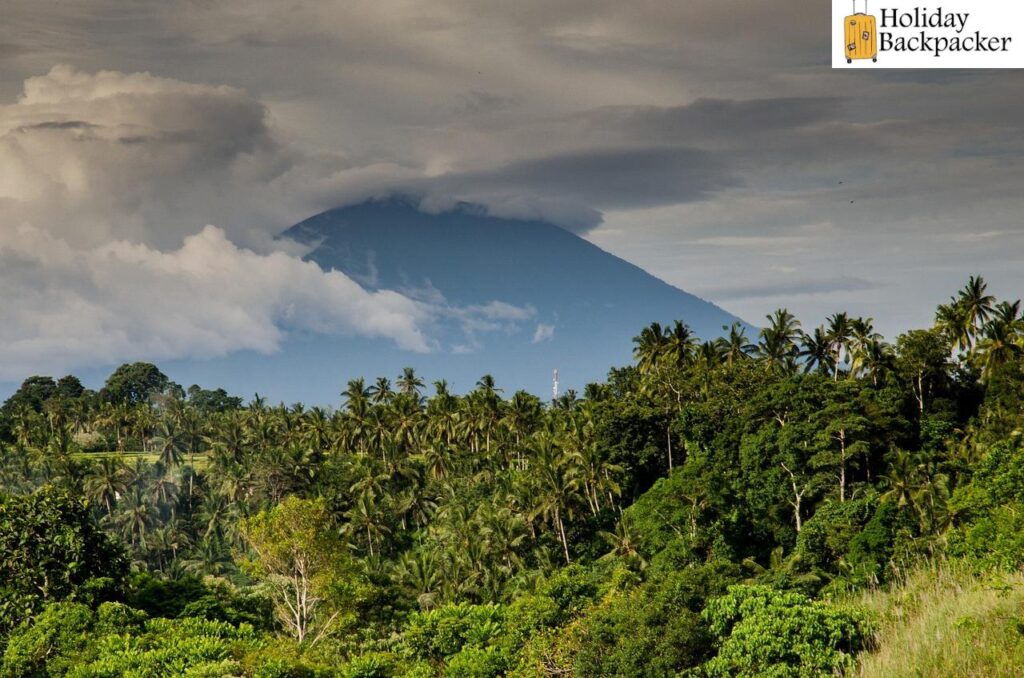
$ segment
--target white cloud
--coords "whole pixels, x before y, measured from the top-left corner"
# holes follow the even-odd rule
[[[0,108],[0,291],[5,302],[0,311],[0,380],[21,378],[31,371],[55,372],[99,363],[219,356],[236,350],[275,351],[291,331],[384,338],[407,350],[425,352],[450,342],[480,347],[479,334],[514,331],[535,312],[497,301],[482,306],[454,307],[439,294],[432,298],[392,291],[369,291],[346,275],[301,260],[297,244],[273,239],[276,234],[308,212],[376,194],[380,187],[417,172],[389,163],[350,165],[339,155],[300,153],[279,138],[262,103],[238,88],[191,83],[142,73],[84,72],[58,65],[45,75],[26,79],[20,99]],[[462,336],[441,336],[437,320],[453,318]]]
[[[554,325],[538,323],[536,327],[532,341],[535,344],[552,340],[554,336],[555,329]]]
[[[520,330],[522,324],[536,315],[536,309],[531,306],[517,306],[501,301],[494,300],[484,304],[478,304],[461,307],[447,305],[443,296],[439,296],[432,306],[437,314],[453,319],[458,325],[461,335],[456,343],[452,344],[450,350],[456,354],[474,353],[484,347],[478,336],[487,333],[501,332],[507,334],[512,334]]]
[[[210,226],[187,238],[179,249],[166,252],[120,240],[92,248],[76,248],[34,226],[0,229],[0,294],[5,300],[0,329],[0,380],[20,378],[33,371],[60,372],[76,366],[143,358],[152,360],[223,355],[241,348],[273,353],[290,331],[308,331],[336,335],[356,335],[388,339],[405,349],[424,353],[433,347],[423,328],[436,310],[391,291],[368,292],[339,271],[324,272],[317,265],[280,252],[263,255],[233,245],[219,228]]]

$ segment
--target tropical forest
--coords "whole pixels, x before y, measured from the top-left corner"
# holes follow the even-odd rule
[[[73,375],[29,376],[0,409],[0,676],[480,677],[1013,676],[1024,672],[1024,332],[1020,302],[995,299],[978,276],[936,309],[933,325],[884,339],[869,318],[838,312],[822,319],[798,319],[783,308],[762,319],[760,329],[735,323],[715,338],[696,337],[682,317],[636,328],[632,364],[610,367],[605,381],[547,400],[523,391],[508,393],[487,374],[461,393],[443,380],[428,384],[415,371],[338,383],[338,401],[311,407],[231,394],[215,385],[179,385],[149,362],[124,364],[94,391]]]

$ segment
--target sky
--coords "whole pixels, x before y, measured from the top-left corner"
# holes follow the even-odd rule
[[[837,309],[871,316],[886,335],[930,323],[934,310],[972,274],[982,274],[996,295],[1017,299],[1024,288],[1024,115],[1024,76],[1018,71],[831,71],[829,5],[818,0],[638,2],[575,0],[477,3],[460,0],[347,2],[324,0],[206,2],[202,0],[4,0],[0,40],[0,381],[129,359],[155,360],[218,356],[244,349],[271,352],[294,330],[378,338],[414,353],[430,353],[431,307],[397,293],[368,291],[344,275],[301,260],[302,249],[274,238],[288,226],[323,209],[402,192],[424,196],[423,209],[442,210],[459,200],[478,202],[496,216],[546,218],[688,291],[708,299],[755,324],[783,305],[812,327]]]

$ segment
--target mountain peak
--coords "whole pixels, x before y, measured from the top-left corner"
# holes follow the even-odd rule
[[[397,197],[328,210],[296,224],[283,235],[312,247],[307,257],[325,269],[341,270],[367,288],[394,290],[415,298],[443,305],[447,309],[434,328],[439,344],[436,352],[428,356],[410,355],[376,341],[317,339],[303,348],[325,356],[336,355],[336,373],[351,376],[395,375],[407,363],[424,372],[442,374],[467,388],[483,373],[492,373],[506,389],[526,388],[537,394],[546,394],[552,369],[559,368],[564,384],[576,388],[604,376],[609,366],[630,362],[633,336],[652,321],[684,320],[701,338],[717,337],[727,325],[740,320],[713,304],[670,285],[563,228],[541,221],[492,217],[480,206],[463,202],[439,213],[421,211],[413,198]],[[356,365],[346,364],[345,354],[359,356]]]

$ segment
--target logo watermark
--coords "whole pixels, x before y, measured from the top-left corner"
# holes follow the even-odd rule
[[[879,6],[868,8],[867,0],[833,0],[833,68],[1024,68],[1024,4],[1002,0],[946,0],[933,5],[918,4],[920,0],[876,0]]]

